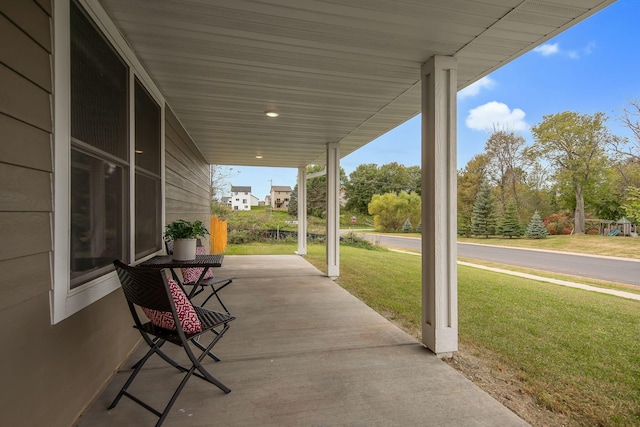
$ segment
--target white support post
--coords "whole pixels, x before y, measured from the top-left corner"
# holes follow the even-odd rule
[[[327,210],[326,229],[327,275],[332,278],[339,277],[339,271],[340,219],[339,221],[340,209],[339,199],[340,191],[340,162],[339,143],[327,143],[327,160],[326,164],[327,178]]]
[[[307,255],[307,202],[306,179],[307,181],[306,166],[298,167],[298,175],[297,179],[298,191],[297,195],[298,217],[298,246],[297,255]]]
[[[421,69],[422,87],[422,341],[433,352],[440,355],[458,351],[457,267],[457,249],[456,230],[457,226],[456,169],[456,124],[457,62],[454,57],[434,56],[424,63]]]

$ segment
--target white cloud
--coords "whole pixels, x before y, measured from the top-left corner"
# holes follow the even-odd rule
[[[537,47],[532,50],[544,56],[549,56],[557,54],[565,55],[571,59],[578,59],[584,55],[590,55],[596,46],[595,42],[589,42],[586,46],[580,49],[569,50],[565,50],[561,49],[558,43],[551,44],[547,43]]]
[[[518,108],[510,109],[508,105],[495,101],[493,101],[470,110],[466,120],[467,127],[477,130],[490,130],[496,125],[516,131],[527,130],[529,126],[524,120],[525,112]]]
[[[538,52],[544,56],[549,56],[557,53],[560,51],[558,43],[551,44],[547,43],[537,47],[533,49],[534,52]]]
[[[486,76],[468,86],[462,90],[458,92],[458,98],[462,99],[475,96],[483,89],[489,89],[496,85],[496,81],[487,76]]]

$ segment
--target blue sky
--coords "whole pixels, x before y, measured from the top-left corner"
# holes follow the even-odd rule
[[[458,93],[458,169],[463,168],[474,155],[482,152],[488,136],[487,130],[497,123],[519,132],[529,143],[533,142],[529,127],[542,122],[542,116],[569,110],[585,114],[603,112],[609,116],[608,127],[617,135],[630,137],[630,132],[619,123],[618,119],[630,100],[640,97],[640,0],[619,0],[612,5],[554,38],[545,44],[509,63],[473,85]],[[394,161],[409,166],[420,164],[420,116],[417,116],[341,160],[341,165],[349,175],[359,164],[367,163],[386,164]],[[233,167],[235,173],[230,181],[234,185],[250,185],[255,196],[262,200],[268,194],[272,179],[274,185],[289,185],[293,188],[296,182],[297,169],[254,167]]]

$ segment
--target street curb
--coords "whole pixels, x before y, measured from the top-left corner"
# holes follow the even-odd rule
[[[462,261],[457,261],[457,264],[465,266],[508,275],[544,282],[595,292],[612,295],[618,297],[640,301],[640,294],[636,294],[628,292],[621,291],[603,288],[572,282],[529,274],[475,264]],[[420,256],[420,253],[411,252],[393,249],[389,249],[390,251]],[[550,253],[554,251],[546,251]]]

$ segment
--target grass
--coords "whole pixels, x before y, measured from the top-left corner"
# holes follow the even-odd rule
[[[524,386],[524,392],[534,397],[537,403],[557,413],[566,414],[574,425],[640,425],[640,302],[460,266],[458,270],[459,324],[460,343],[497,358],[501,364],[517,372]],[[338,283],[378,312],[389,318],[411,333],[419,334],[421,318],[421,270],[419,257],[395,252],[374,251],[342,246],[341,251],[341,276]],[[294,253],[296,244],[250,244],[243,248],[231,246],[228,253]],[[325,269],[324,245],[309,245],[307,259],[321,270]]]
[[[491,237],[487,239],[483,238],[468,238],[458,237],[458,242],[467,243],[475,243],[506,246],[559,251],[564,252],[571,252],[598,255],[612,256],[635,259],[640,259],[640,238],[624,237],[615,237],[591,235],[553,235],[543,239],[535,239],[519,238],[511,239],[507,238]]]
[[[496,263],[480,260],[462,258],[458,258],[458,260],[480,265],[521,273],[525,273],[542,277],[555,279],[578,283],[592,286],[602,288],[617,290],[636,294],[640,294],[640,287],[632,285],[616,283],[570,275],[556,273],[552,273],[544,271]]]

